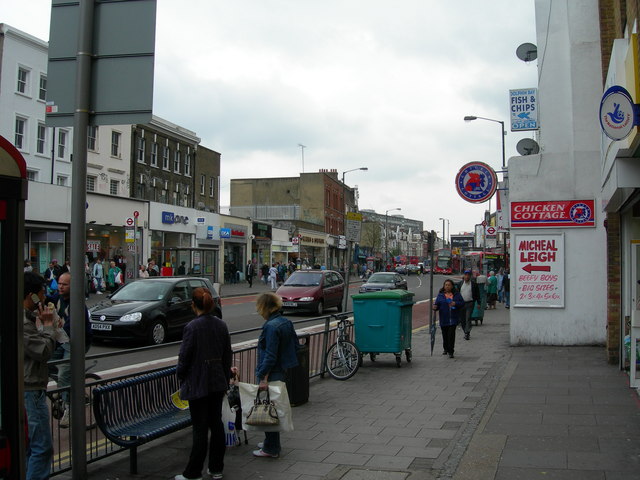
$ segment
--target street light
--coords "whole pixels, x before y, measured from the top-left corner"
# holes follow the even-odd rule
[[[505,141],[504,139],[507,133],[504,129],[504,121],[497,120],[484,117],[476,116],[465,116],[463,121],[468,122],[473,121],[479,119],[493,122],[501,124],[501,131],[502,153],[502,167],[503,171],[506,167],[505,156]]]
[[[345,174],[350,172],[358,170],[367,171],[368,169],[368,167],[361,167],[353,169],[352,169],[342,172],[342,182],[344,185],[345,181]]]
[[[443,248],[446,248],[447,241],[447,237],[446,232],[449,231],[449,219],[441,218],[438,219],[443,221]],[[445,230],[445,219],[447,223],[447,230]]]
[[[388,213],[392,211],[399,211],[402,209],[400,208],[394,208],[385,211],[385,263],[388,264],[389,253],[388,246]]]

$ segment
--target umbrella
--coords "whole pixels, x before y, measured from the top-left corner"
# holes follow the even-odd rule
[[[431,356],[433,355],[433,351],[435,342],[436,333],[435,316],[435,312],[432,307],[433,303],[433,270],[434,248],[435,232],[430,232],[431,237],[430,246],[431,246],[430,253],[431,260],[430,261],[431,266],[430,271],[430,295],[429,322],[430,341],[431,351]]]

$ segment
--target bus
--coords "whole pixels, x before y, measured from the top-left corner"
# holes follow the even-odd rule
[[[436,274],[452,274],[452,258],[450,249],[437,249],[434,253],[433,272]]]
[[[487,275],[491,270],[497,273],[500,268],[505,268],[505,259],[503,253],[499,253],[480,251],[474,252],[465,252],[462,256],[463,271],[469,269],[480,274]]]

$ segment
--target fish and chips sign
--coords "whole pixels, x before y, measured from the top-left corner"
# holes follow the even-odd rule
[[[538,121],[537,94],[537,88],[527,88],[523,89],[515,89],[509,90],[510,100],[510,117],[511,131],[520,131],[537,130],[539,127]]]

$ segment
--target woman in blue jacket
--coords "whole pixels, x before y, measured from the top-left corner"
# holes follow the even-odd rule
[[[433,304],[433,309],[439,312],[439,322],[442,333],[444,351],[443,355],[448,354],[450,358],[454,358],[455,334],[456,329],[459,319],[459,313],[465,304],[463,298],[456,289],[452,280],[448,279],[444,281],[443,287],[440,291]]]
[[[286,370],[298,365],[297,355],[298,341],[292,322],[281,315],[282,304],[281,297],[270,292],[261,294],[256,300],[256,311],[266,320],[263,325],[257,348],[258,352],[258,358],[256,370],[256,376],[260,390],[268,390],[268,381],[285,381]],[[259,450],[252,451],[255,457],[267,457],[278,458],[281,449],[279,432],[265,432],[265,441],[258,444]]]
[[[221,417],[222,405],[231,378],[238,370],[231,367],[232,351],[227,325],[219,318],[212,314],[215,303],[210,291],[203,288],[195,288],[192,295],[192,308],[197,317],[185,325],[177,368],[177,375],[180,382],[180,395],[183,400],[188,400],[193,428],[193,444],[188,463],[183,473],[175,476],[175,480],[201,479],[204,462],[208,452],[208,473],[215,479],[221,479],[224,465],[225,445],[225,433]],[[209,441],[209,431],[212,435]]]

